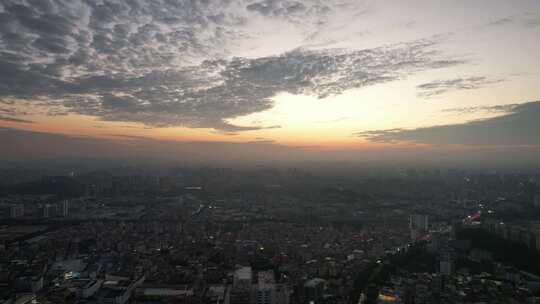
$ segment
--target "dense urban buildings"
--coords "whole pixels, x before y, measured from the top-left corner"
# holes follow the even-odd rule
[[[532,174],[488,174],[450,170],[392,170],[339,175],[299,169],[249,169],[191,168],[159,169],[119,168],[42,177],[32,182],[3,187],[0,202],[3,223],[0,229],[0,303],[247,303],[251,304],[294,303],[417,303],[534,302],[540,290],[540,264],[529,260],[540,257],[540,230],[537,181],[540,176]],[[506,250],[509,245],[520,249],[510,255]]]

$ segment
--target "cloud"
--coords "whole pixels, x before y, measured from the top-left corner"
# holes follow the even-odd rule
[[[473,76],[475,77],[462,78],[458,78],[446,80],[438,80],[418,85],[417,88],[420,92],[416,95],[421,98],[429,98],[444,94],[451,91],[468,90],[478,89],[490,85],[502,82],[505,80],[503,79],[492,79],[485,76]]]
[[[494,26],[499,26],[503,25],[512,24],[514,23],[515,19],[514,17],[505,17],[494,20],[488,24]]]
[[[268,0],[264,0],[252,3],[246,6],[246,10],[257,12],[265,16],[283,16],[288,17],[302,14],[310,10],[318,10],[322,12],[331,10],[328,6],[317,4],[312,6],[308,8],[303,3],[296,1]]]
[[[504,104],[506,105],[484,106],[463,107],[443,109],[443,112],[448,112],[460,114],[469,114],[481,112],[488,113],[507,113],[511,112],[521,104]]]
[[[340,94],[348,90],[404,78],[411,73],[438,68],[462,64],[463,60],[438,59],[439,53],[433,51],[434,41],[416,41],[410,43],[357,51],[334,50],[312,51],[299,49],[281,55],[251,59],[239,58],[224,60],[205,61],[200,65],[177,70],[156,71],[137,77],[127,77],[123,75],[82,77],[71,82],[55,80],[56,84],[43,86],[34,94],[64,100],[63,105],[69,111],[80,114],[97,116],[106,121],[117,121],[138,122],[157,127],[184,126],[195,128],[212,128],[227,132],[237,132],[269,128],[264,126],[238,126],[228,123],[229,119],[269,109],[273,106],[272,97],[282,92],[311,95],[321,98]],[[25,93],[11,92],[10,97],[26,97]]]
[[[54,159],[60,161],[89,158],[94,159],[147,160],[174,161],[184,163],[235,163],[245,165],[252,162],[281,161],[290,161],[301,158],[300,150],[267,141],[245,142],[241,143],[195,141],[191,142],[183,142],[160,140],[155,140],[137,136],[128,136],[121,134],[110,134],[109,136],[118,138],[99,138],[75,136],[39,132],[0,127],[0,142],[2,142],[2,149],[0,149],[0,160],[9,160]]]
[[[497,19],[487,25],[494,26],[517,25],[526,28],[535,28],[540,27],[540,15],[537,13],[533,13],[529,12],[524,14],[508,16]]]
[[[255,140],[250,142],[250,143],[267,144],[271,144],[275,143],[275,140],[271,139],[272,138],[256,137]]]
[[[30,1],[28,6],[5,0],[0,17],[0,103],[36,101],[36,106],[49,107],[48,115],[64,115],[70,113],[94,116],[104,121],[134,122],[153,127],[182,126],[192,128],[211,128],[229,134],[246,131],[280,127],[256,124],[243,126],[230,123],[233,118],[267,110],[273,107],[272,98],[282,92],[311,95],[320,98],[341,94],[345,91],[404,78],[413,73],[463,64],[467,60],[451,58],[437,50],[438,39],[426,39],[365,50],[326,49],[314,51],[298,49],[278,55],[255,58],[227,57],[227,44],[242,36],[243,26],[253,14],[271,18],[279,18],[297,24],[301,15],[310,20],[320,20],[337,9],[345,10],[352,7],[355,1],[337,1],[332,5],[326,1],[287,1],[283,0],[247,1],[64,1],[56,0]]]
[[[409,142],[423,144],[445,145],[496,146],[535,145],[540,145],[540,105],[540,101],[536,101],[517,105],[511,105],[507,107],[513,112],[498,117],[481,120],[473,121],[461,124],[426,127],[427,128],[409,129],[378,130],[372,131],[360,132],[355,134],[372,142],[384,143]]]
[[[317,121],[317,123],[326,124],[332,123],[336,123],[348,120],[351,118],[349,117],[343,116],[334,119],[328,120],[323,120]]]
[[[147,141],[151,141],[155,139],[153,139],[149,137],[143,136],[130,135],[120,134],[107,134],[107,136],[109,136],[124,139],[128,140]]]
[[[34,123],[33,121],[17,118],[5,116],[0,115],[0,121],[12,122],[19,123]]]
[[[309,37],[316,35],[323,25],[327,25],[328,21],[334,14],[339,13],[342,18],[346,16],[349,17],[355,16],[357,17],[371,10],[372,6],[370,1],[346,0],[257,0],[253,1],[249,1],[245,8],[249,12],[255,13],[261,16],[282,19],[297,25],[310,27],[307,32]]]
[[[113,160],[115,165],[126,161],[130,163],[139,162],[146,165],[151,161],[158,161],[163,164],[202,164],[242,166],[267,163],[273,166],[281,164],[298,167],[327,163],[331,164],[332,168],[340,167],[349,170],[357,170],[356,166],[394,165],[422,165],[431,164],[441,166],[449,165],[453,167],[457,164],[465,165],[469,168],[487,167],[491,170],[507,166],[513,170],[518,165],[527,169],[536,168],[540,165],[538,157],[540,146],[514,147],[491,147],[477,146],[464,149],[460,148],[436,146],[416,148],[399,146],[393,149],[359,149],[331,150],[316,146],[306,146],[292,147],[269,142],[232,143],[228,142],[182,142],[140,139],[136,140],[102,139],[98,138],[70,136],[5,128],[0,127],[0,141],[2,145],[0,152],[0,161],[23,161],[26,166],[32,160],[53,160],[58,163],[75,161],[82,164],[86,160],[91,160],[94,166],[97,161]]]

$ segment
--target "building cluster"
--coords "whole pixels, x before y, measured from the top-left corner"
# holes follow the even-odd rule
[[[392,251],[408,240],[407,229],[371,226],[359,231],[351,228],[274,222],[251,223],[195,221],[90,221],[82,223],[70,223],[38,231],[29,238],[5,239],[0,264],[0,304],[32,297],[38,303],[282,303],[348,303],[357,270],[370,261]]]
[[[522,221],[504,222],[493,219],[489,219],[482,222],[482,227],[494,234],[508,240],[522,244],[530,249],[535,250],[540,252],[540,222],[536,221]]]
[[[33,219],[40,218],[63,217],[68,217],[70,209],[70,201],[67,199],[56,199],[52,196],[48,195],[15,195],[13,196],[8,196],[0,199],[0,218],[9,219]]]
[[[7,223],[0,227],[0,303],[110,303],[114,304],[135,303],[235,303],[334,304],[357,303],[369,298],[369,290],[360,285],[363,271],[392,268],[391,274],[382,280],[376,280],[377,300],[382,303],[446,303],[491,302],[499,297],[520,303],[534,298],[536,279],[496,260],[493,252],[474,248],[470,243],[456,238],[456,229],[462,226],[484,229],[506,240],[518,242],[531,249],[539,248],[540,226],[529,220],[500,221],[498,216],[527,215],[527,210],[534,212],[537,200],[536,190],[529,187],[529,176],[494,177],[490,176],[465,177],[459,174],[421,174],[410,171],[395,179],[327,180],[293,171],[281,172],[273,170],[237,173],[227,169],[177,172],[162,175],[131,172],[116,175],[100,173],[43,178],[33,187],[50,189],[56,194],[7,194],[0,198],[0,217]],[[424,250],[434,259],[411,258],[432,266],[421,270],[402,266],[393,260],[411,253],[419,244],[426,244]],[[478,264],[491,266],[479,271]],[[376,271],[370,278],[382,278]]]
[[[495,275],[489,273],[471,274],[465,270],[451,274],[433,273],[413,273],[403,270],[392,276],[389,280],[385,282],[379,292],[377,303],[416,303],[420,304],[435,303],[530,303],[537,303],[526,281],[522,280],[515,270],[504,268],[496,271]]]
[[[420,271],[409,265],[398,265],[396,268],[378,288],[377,303],[493,303],[536,303],[540,300],[537,296],[540,291],[540,277],[496,260],[492,251],[477,248],[470,240],[464,240],[454,239],[454,234],[452,230],[443,232],[431,232],[427,238],[421,241],[427,253],[432,256],[434,262],[428,270],[424,269]],[[478,225],[473,229],[480,229]],[[361,297],[366,298],[365,293]]]

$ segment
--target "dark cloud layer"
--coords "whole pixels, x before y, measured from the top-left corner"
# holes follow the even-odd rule
[[[362,132],[356,134],[372,142],[383,143],[408,142],[416,143],[442,145],[469,145],[473,146],[478,145],[504,146],[527,145],[540,145],[540,101],[536,101],[517,105],[510,105],[511,112],[505,115],[488,119],[453,125],[437,126],[407,130],[406,129],[381,130]]]
[[[507,113],[511,112],[521,104],[506,104],[504,105],[484,106],[462,107],[444,109],[443,112],[462,114],[469,114],[481,112],[488,113]]]
[[[468,169],[487,165],[491,169],[507,165],[513,169],[518,165],[523,165],[529,168],[540,165],[538,157],[539,147],[470,147],[463,149],[449,149],[442,147],[425,147],[418,149],[402,148],[370,150],[319,150],[315,147],[290,147],[274,143],[269,139],[259,138],[252,142],[241,143],[213,142],[179,142],[152,140],[144,138],[125,138],[128,140],[113,140],[85,137],[77,137],[4,128],[0,128],[0,141],[2,145],[0,152],[0,161],[24,160],[27,165],[29,160],[53,160],[59,163],[74,160],[81,162],[85,159],[97,160],[136,161],[148,162],[154,160],[185,164],[191,163],[241,166],[268,163],[273,165],[292,163],[296,167],[309,166],[310,161],[331,163],[334,169],[338,166],[346,166],[349,170],[360,164],[371,166],[382,164],[388,165],[419,164],[424,165],[433,164],[438,167],[447,164],[453,167],[457,164],[466,165]],[[352,163],[335,163],[344,161]]]
[[[308,7],[300,1],[267,0],[257,1],[247,5],[246,8],[249,11],[254,11],[266,16],[270,15],[275,16],[279,16],[288,17],[297,15],[302,14],[310,10],[315,11],[320,14],[331,10],[329,6],[322,4],[322,2]]]
[[[530,12],[525,14],[509,16],[497,19],[488,24],[492,26],[517,25],[526,28],[535,28],[540,27],[540,14]]]
[[[281,55],[258,58],[238,58],[226,59],[226,42],[243,35],[238,28],[251,14],[285,19],[296,23],[301,15],[307,20],[319,20],[329,14],[334,7],[328,2],[311,0],[295,1],[275,0],[253,1],[87,1],[35,0],[23,5],[18,1],[1,0],[0,7],[0,103],[16,100],[39,101],[40,105],[50,107],[49,115],[62,115],[74,113],[96,116],[107,121],[139,122],[151,126],[184,126],[194,128],[213,128],[222,132],[232,133],[277,126],[238,126],[229,122],[232,118],[266,110],[272,107],[272,97],[281,92],[312,95],[322,98],[352,89],[403,78],[412,73],[430,69],[459,65],[466,61],[449,58],[438,52],[436,39],[423,40],[371,49],[350,51],[340,50],[311,51],[299,49]]]
[[[12,122],[21,123],[33,123],[33,121],[17,118],[5,116],[1,116],[0,114],[0,121]]]
[[[444,94],[445,93],[453,91],[478,89],[489,85],[499,83],[505,80],[501,79],[492,79],[485,76],[473,76],[475,77],[462,78],[458,78],[447,80],[438,80],[427,83],[422,84],[417,86],[418,91],[419,89],[418,97],[424,98],[428,98]]]
[[[268,140],[241,143],[219,142],[206,142],[202,141],[188,142],[162,141],[139,136],[128,136],[120,134],[110,134],[111,137],[123,138],[124,140],[73,136],[29,131],[0,127],[0,142],[2,142],[2,149],[0,149],[0,160],[8,160],[53,159],[61,161],[68,159],[77,158],[133,160],[145,160],[178,161],[184,163],[202,162],[207,163],[236,163],[245,164],[249,162],[272,161],[276,160],[283,161],[290,161],[302,155],[302,149],[296,149],[275,144]]]

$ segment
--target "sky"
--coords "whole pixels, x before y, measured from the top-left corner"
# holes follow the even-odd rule
[[[200,0],[123,1],[72,0],[0,0],[0,146],[0,159],[17,159],[59,157],[127,157],[195,160],[199,161],[256,160],[325,160],[370,161],[409,160],[422,161],[455,160],[505,162],[509,159],[539,162],[540,138],[540,2],[536,0]]]

